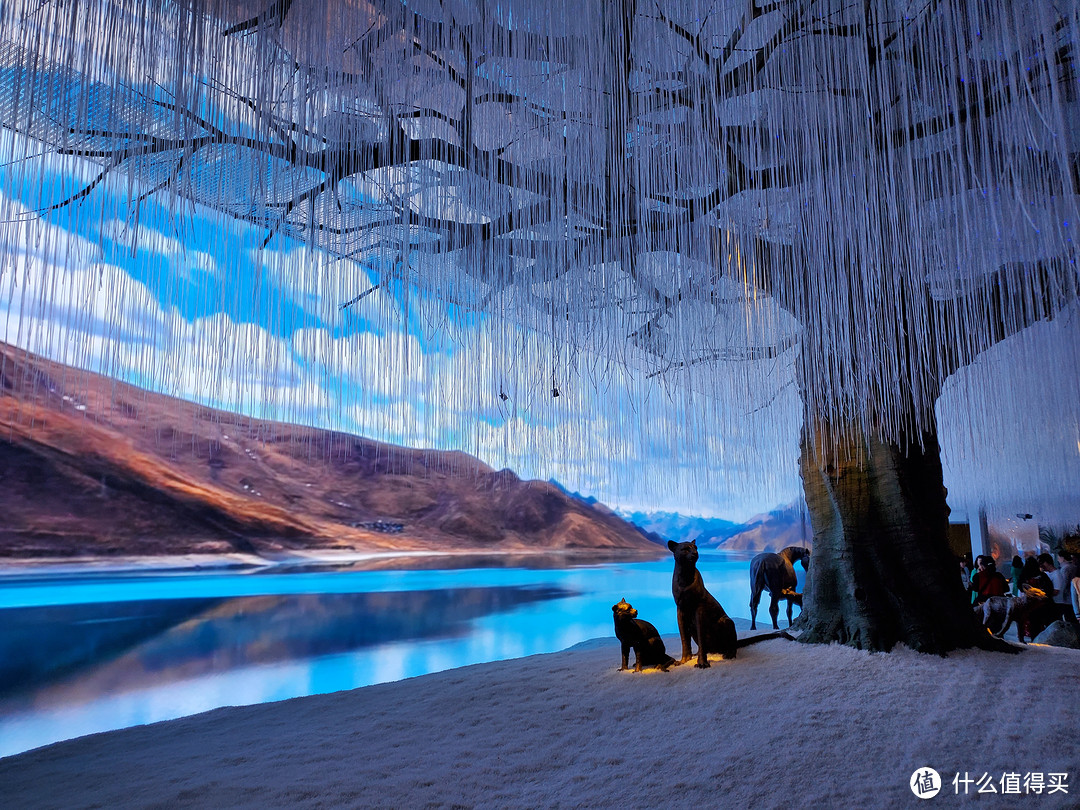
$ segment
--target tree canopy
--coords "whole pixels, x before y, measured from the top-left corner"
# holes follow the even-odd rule
[[[133,218],[151,195],[171,199],[179,217],[191,201],[265,229],[265,244],[286,236],[371,269],[378,281],[341,298],[340,307],[359,308],[374,288],[399,283],[551,336],[552,342],[700,389],[730,393],[732,372],[761,394],[780,373],[797,384],[808,423],[849,423],[889,441],[918,442],[947,377],[1004,338],[1077,305],[1076,228],[1080,214],[1080,127],[1075,60],[1080,8],[1070,0],[1026,4],[956,0],[637,0],[633,2],[272,0],[260,11],[233,0],[186,0],[150,5],[134,0],[6,3],[0,27],[0,123],[55,153],[88,161],[98,169],[30,216],[73,209],[100,184],[126,184]]]

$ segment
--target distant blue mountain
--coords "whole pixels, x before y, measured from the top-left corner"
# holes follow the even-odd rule
[[[754,551],[777,551],[789,545],[812,546],[812,534],[804,506],[801,501],[779,507],[741,523],[723,519],[660,511],[656,512],[612,510],[594,497],[570,490],[554,479],[549,479],[549,483],[571,498],[595,508],[612,513],[632,524],[646,537],[657,544],[664,545],[669,541],[683,542],[694,540],[701,546],[727,550]]]
[[[578,492],[569,490],[554,478],[550,478],[548,482],[566,495],[590,506],[595,506],[601,502],[592,496],[585,496]]]
[[[799,502],[780,507],[742,523],[716,518],[711,518],[668,512],[620,512],[622,517],[640,527],[650,539],[662,543],[672,540],[680,543],[695,539],[699,545],[727,550],[762,551],[777,551],[788,545],[812,545],[812,536],[808,519],[804,519],[805,509]]]
[[[621,516],[638,526],[662,544],[672,540],[678,542],[696,540],[701,545],[713,545],[726,539],[742,530],[743,524],[721,519],[688,515],[672,512],[620,512]]]

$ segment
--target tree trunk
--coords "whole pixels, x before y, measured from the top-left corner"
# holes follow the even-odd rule
[[[867,436],[863,427],[853,424],[837,425],[807,418],[802,434],[800,468],[814,536],[813,557],[805,594],[802,640],[821,643],[838,642],[866,650],[889,651],[898,641],[915,650],[943,654],[952,649],[976,646],[1000,648],[976,620],[961,583],[958,564],[950,550],[947,537],[948,513],[935,422],[932,414],[926,423],[935,426],[907,446]]]

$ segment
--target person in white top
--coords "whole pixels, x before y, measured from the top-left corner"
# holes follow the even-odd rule
[[[1058,568],[1045,571],[1052,580],[1055,591],[1053,598],[1060,618],[1077,624],[1077,613],[1073,605],[1073,581],[1080,573],[1070,553],[1059,551],[1057,555]]]

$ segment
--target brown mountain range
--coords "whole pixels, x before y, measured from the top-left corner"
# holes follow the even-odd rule
[[[410,449],[316,428],[252,419],[146,391],[97,374],[63,366],[0,342],[0,557],[37,558],[243,553],[270,556],[298,551],[487,551],[616,550],[657,555],[656,547],[637,529],[602,506],[583,503],[546,482],[522,481],[510,470],[496,471],[465,453]]]

